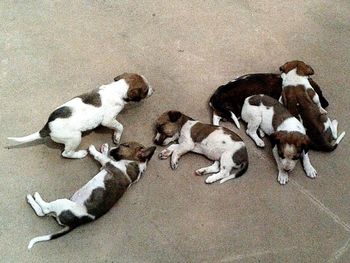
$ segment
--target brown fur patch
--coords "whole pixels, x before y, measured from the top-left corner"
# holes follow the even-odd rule
[[[189,120],[193,120],[191,118],[185,115],[178,111],[167,111],[160,115],[156,121],[156,131],[161,135],[161,139],[156,143],[161,144],[167,137],[171,137],[181,130],[182,126]]]
[[[314,73],[314,71],[311,66],[308,65],[302,61],[294,60],[295,61],[290,61],[285,63],[285,64],[280,67],[280,71],[287,73],[292,70],[296,68],[297,70],[297,74],[301,76],[306,76],[313,75]]]
[[[234,132],[227,128],[223,127],[222,128],[222,129],[224,133],[225,134],[229,135],[233,141],[243,141],[239,135],[238,135]]]
[[[139,151],[142,149],[144,149],[144,146],[136,142],[128,142],[120,144],[118,148],[113,149],[110,151],[110,155],[116,160],[122,160],[120,159],[129,160],[140,161],[138,155]]]
[[[93,105],[91,106],[100,107],[102,105],[101,100],[100,94],[98,93],[98,89],[97,89],[87,93],[85,93],[76,97],[77,98],[81,98],[83,103]]]
[[[196,143],[198,143],[202,141],[206,138],[213,132],[219,129],[219,127],[212,125],[208,124],[204,124],[199,122],[192,126],[191,131],[191,136],[192,140]]]
[[[290,145],[295,147],[295,152],[294,157],[300,157],[297,155],[300,155],[303,150],[308,151],[310,140],[308,136],[303,134],[299,132],[295,132],[280,131],[273,133],[271,136],[272,144],[278,146],[278,151],[280,156],[285,154],[286,145]],[[289,159],[293,159],[293,156],[292,158]]]
[[[138,164],[136,162],[132,162],[128,164],[127,167],[126,171],[132,181],[135,181],[138,177],[140,172]]]
[[[115,81],[119,81],[120,79],[124,79],[127,83],[129,87],[129,89],[127,93],[127,97],[124,101],[135,101],[137,102],[146,97],[148,93],[149,88],[147,83],[145,81],[140,75],[133,73],[124,73],[114,78]]]

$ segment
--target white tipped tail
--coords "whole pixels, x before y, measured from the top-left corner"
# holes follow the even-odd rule
[[[344,131],[337,137],[336,142],[335,144],[339,144],[344,137],[345,135],[345,131]]]
[[[34,244],[38,242],[47,241],[51,240],[51,235],[45,235],[43,236],[36,237],[32,239],[31,239],[28,246],[28,250],[30,250],[33,246]]]
[[[239,129],[240,129],[240,125],[238,119],[234,113],[232,111],[231,114],[231,118],[237,127]]]
[[[27,136],[21,137],[8,137],[7,139],[15,141],[20,143],[24,143],[33,141],[35,140],[43,138],[41,137],[39,132],[36,132],[32,134]]]

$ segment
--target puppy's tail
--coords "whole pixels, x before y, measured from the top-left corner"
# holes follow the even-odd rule
[[[248,167],[248,161],[243,161],[245,162],[242,162],[239,168],[239,169],[236,173],[232,174],[227,177],[223,178],[220,182],[220,184],[225,182],[231,179],[237,178],[241,176],[247,171]]]
[[[21,137],[8,137],[7,139],[15,141],[20,143],[24,143],[29,142],[42,138],[40,134],[40,132],[36,132],[32,134],[27,136]]]
[[[7,139],[15,141],[21,144],[37,140],[49,136],[50,132],[50,130],[47,122],[46,125],[39,131],[34,133],[27,136],[21,137],[8,137]]]
[[[60,231],[54,234],[52,234],[36,237],[31,240],[30,241],[28,246],[28,250],[30,250],[33,246],[35,243],[39,242],[48,241],[54,239],[55,239],[64,235],[68,233],[74,229],[74,227],[66,226]]]

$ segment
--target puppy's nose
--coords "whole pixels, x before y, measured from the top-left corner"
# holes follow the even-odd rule
[[[290,168],[283,168],[284,171],[289,172],[293,169]]]

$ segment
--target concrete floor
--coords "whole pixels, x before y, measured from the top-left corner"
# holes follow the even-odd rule
[[[249,171],[242,177],[224,184],[204,185],[204,178],[193,176],[193,170],[211,163],[202,156],[190,154],[183,157],[176,173],[170,169],[168,161],[152,160],[144,178],[131,189],[109,213],[94,223],[80,227],[58,240],[37,244],[29,253],[26,248],[30,239],[36,236],[56,231],[60,228],[52,218],[38,218],[25,201],[26,194],[38,191],[48,200],[69,196],[98,172],[99,167],[90,157],[80,160],[63,159],[60,155],[62,147],[48,140],[8,150],[6,136],[24,136],[41,128],[52,110],[70,98],[112,81],[115,76],[123,72],[137,72],[145,75],[156,90],[153,96],[142,104],[119,115],[118,119],[125,127],[123,141],[135,140],[151,146],[153,134],[152,125],[159,114],[168,109],[177,109],[205,122],[211,120],[206,101],[217,87],[239,75],[255,72],[276,72],[281,64],[290,59],[301,59],[312,65],[316,72],[314,79],[319,83],[330,103],[328,110],[331,117],[339,120],[339,130],[350,132],[349,117],[350,19],[350,1],[306,1],[145,1],[0,1],[0,48],[1,63],[0,82],[1,124],[0,155],[1,161],[0,212],[0,262],[226,262],[350,262],[350,192],[349,133],[334,153],[310,152],[311,159],[319,174],[316,180],[307,179],[299,164],[286,187],[276,182],[276,167],[269,149],[257,149],[241,128],[238,132],[247,143],[250,159]],[[81,148],[86,148],[91,144],[111,143],[111,132],[103,128],[84,136]],[[227,127],[237,130],[231,123]]]

